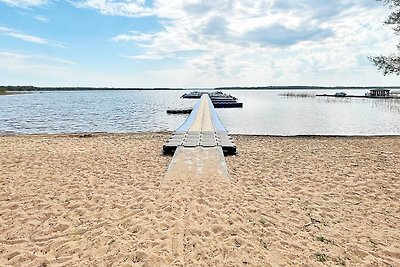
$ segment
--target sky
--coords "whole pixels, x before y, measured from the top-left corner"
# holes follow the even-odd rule
[[[389,8],[374,0],[143,0],[0,0],[0,85],[70,86],[117,87],[175,87],[270,86],[300,85],[323,86],[400,86],[400,76],[383,76],[366,57],[383,54],[387,55],[397,51],[398,36],[383,22],[390,12]]]

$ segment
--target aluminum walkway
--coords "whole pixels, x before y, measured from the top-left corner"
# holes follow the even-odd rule
[[[183,266],[192,265],[188,256],[199,251],[204,251],[203,242],[196,241],[204,238],[203,233],[206,229],[200,230],[205,220],[212,222],[212,226],[223,229],[224,222],[216,219],[215,212],[219,212],[214,208],[223,205],[228,201],[225,192],[229,192],[231,185],[224,156],[223,149],[228,153],[236,153],[236,147],[232,142],[217,116],[208,95],[204,95],[197,103],[194,109],[186,121],[168,141],[163,147],[164,153],[174,153],[174,154],[164,179],[160,182],[160,197],[155,204],[155,209],[162,210],[168,213],[169,222],[166,233],[166,250],[174,255],[174,261],[171,266]],[[210,240],[217,233],[210,232]],[[187,244],[196,244],[192,246]]]
[[[164,154],[172,154],[180,147],[192,147],[190,148],[199,147],[207,148],[216,147],[221,147],[224,154],[236,154],[236,146],[228,135],[226,130],[221,123],[210,99],[208,94],[204,94],[196,104],[185,123],[180,127],[176,131],[163,147]]]

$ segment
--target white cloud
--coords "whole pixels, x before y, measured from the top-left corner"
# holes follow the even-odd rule
[[[388,14],[388,9],[375,1],[355,0],[340,0],[334,1],[316,0],[154,0],[67,0],[76,7],[93,9],[104,15],[134,17],[153,16],[164,28],[158,32],[121,32],[110,39],[115,42],[131,42],[145,52],[138,54],[133,49],[131,55],[123,56],[135,60],[162,60],[166,58],[181,62],[181,67],[156,73],[148,72],[148,76],[166,80],[172,84],[174,79],[168,75],[181,73],[174,86],[181,86],[190,80],[203,86],[232,85],[295,84],[312,84],[323,81],[323,85],[344,85],[350,82],[354,84],[376,80],[379,75],[374,67],[367,61],[367,56],[381,53],[385,54],[396,50],[397,39],[390,28],[384,27],[382,22]],[[34,43],[54,45],[58,43],[10,29],[3,30],[0,26],[0,33]],[[46,4],[45,0],[18,1],[0,0],[11,5],[22,6],[36,6]]]
[[[70,67],[75,63],[68,60],[46,56],[47,55],[23,54],[14,52],[0,51],[0,78],[3,82],[3,84],[31,84],[35,81],[47,82],[48,83],[52,81],[61,81],[72,78],[72,71]],[[36,84],[40,86],[40,83]]]
[[[23,33],[19,31],[9,28],[0,26],[0,34],[1,34],[15,38],[24,41],[38,44],[54,46],[62,48],[66,48],[65,47],[62,43],[54,41],[39,37]]]
[[[133,59],[161,59],[167,57],[179,59],[179,52],[202,51],[184,59],[183,73],[191,73],[213,81],[215,85],[227,83],[234,81],[238,83],[242,81],[248,85],[260,81],[266,84],[289,84],[302,78],[305,84],[317,75],[336,74],[347,75],[354,73],[369,75],[377,71],[367,60],[367,55],[373,55],[382,51],[395,50],[397,41],[390,29],[384,27],[382,23],[388,13],[387,9],[378,3],[358,0],[342,0],[329,2],[321,0],[265,0],[261,1],[241,0],[177,0],[173,1],[155,0],[151,12],[159,18],[164,28],[162,31],[151,34],[137,32],[117,35],[112,39],[126,42],[131,41],[146,49],[145,54],[129,56]],[[334,85],[343,83],[333,79],[328,82]]]
[[[153,54],[147,53],[149,54],[145,54],[133,56],[124,56],[127,58],[135,60],[160,60],[165,58],[169,56],[172,56],[172,54],[170,55],[165,55]]]
[[[132,31],[128,34],[120,34],[116,36],[115,36],[110,40],[117,42],[128,42],[132,41],[137,42],[142,42],[151,41],[153,37],[153,35],[152,34],[144,33],[140,33],[136,31]]]
[[[38,15],[37,15],[33,18],[36,19],[36,20],[44,23],[48,23],[50,22],[50,18],[44,16]]]
[[[76,0],[70,0],[69,2],[75,6],[79,8],[88,8],[98,10],[102,14],[106,15],[119,16],[124,16],[137,17],[151,15],[151,9],[146,7],[145,0],[126,0],[122,1],[108,0],[82,0],[84,1]]]
[[[69,60],[58,58],[43,55],[29,54],[31,55],[18,53],[4,51],[0,51],[0,57],[7,58],[11,58],[15,60],[23,61],[28,60],[35,60],[46,61],[52,63],[65,64],[70,65],[74,65],[75,63]]]
[[[48,42],[48,41],[42,38],[34,36],[21,33],[15,32],[10,32],[6,35],[25,41],[40,44],[47,44]]]
[[[48,0],[0,0],[0,2],[2,2],[10,6],[13,6],[23,8],[33,7],[40,6],[44,5],[48,3]]]

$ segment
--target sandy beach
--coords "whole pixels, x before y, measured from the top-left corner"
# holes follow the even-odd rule
[[[162,155],[162,146],[169,133],[145,133],[141,134],[125,134],[1,136],[0,144],[0,266],[400,266],[400,137],[291,137],[233,136],[238,148],[238,155],[226,157],[230,181],[226,185],[207,181],[165,181],[165,175],[172,157]]]

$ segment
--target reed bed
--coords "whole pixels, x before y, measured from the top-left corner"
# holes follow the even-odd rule
[[[281,94],[280,95],[280,96],[289,97],[308,98],[316,97],[316,95],[312,93],[306,92],[286,92]]]
[[[400,112],[400,98],[396,99],[398,98],[393,99],[381,99],[378,101],[374,101],[374,106],[378,108],[383,108],[387,110],[392,111]]]
[[[394,90],[390,92],[390,95],[398,97],[399,95],[400,97],[400,90]]]

